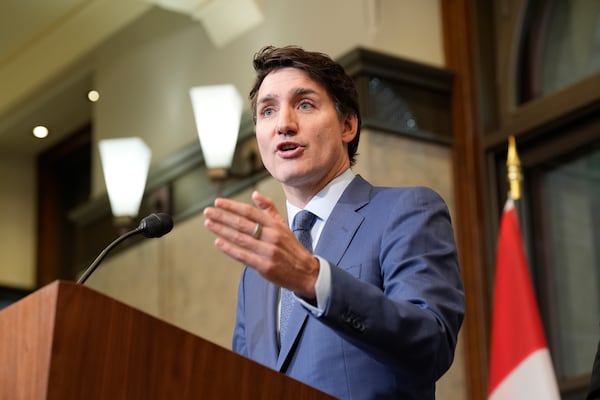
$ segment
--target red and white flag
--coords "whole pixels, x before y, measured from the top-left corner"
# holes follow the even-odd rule
[[[491,340],[489,400],[525,400],[542,399],[546,400],[561,399],[541,321],[526,259],[517,215],[513,201],[508,199],[501,220],[497,250]]]

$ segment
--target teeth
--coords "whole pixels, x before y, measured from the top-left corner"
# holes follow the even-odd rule
[[[288,150],[292,150],[298,147],[296,145],[288,144],[287,145],[283,145],[281,146],[281,150],[287,151]]]

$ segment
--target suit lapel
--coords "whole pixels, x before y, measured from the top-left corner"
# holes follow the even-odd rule
[[[328,260],[332,263],[337,265],[348,247],[357,230],[365,217],[356,212],[368,203],[372,186],[361,177],[357,175],[346,189],[333,209],[323,229],[315,250],[316,254]]]
[[[372,186],[358,175],[353,180],[343,193],[326,222],[314,252],[334,264],[338,264],[349,245],[356,231],[365,217],[355,212],[368,203]],[[308,311],[295,301],[289,323],[289,331],[285,343],[281,343],[276,369],[283,372],[288,359],[294,351],[295,345],[308,317]]]

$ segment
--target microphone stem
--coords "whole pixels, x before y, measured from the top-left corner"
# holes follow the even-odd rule
[[[141,232],[141,228],[139,227],[135,229],[124,234],[116,239],[108,246],[103,250],[93,262],[80,277],[77,281],[77,283],[82,284],[85,282],[94,271],[100,263],[113,248],[121,242],[126,239],[132,236]]]

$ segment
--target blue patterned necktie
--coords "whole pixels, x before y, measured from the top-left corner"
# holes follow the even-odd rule
[[[308,250],[312,253],[312,243],[311,230],[317,218],[313,213],[305,210],[302,210],[294,216],[292,226],[292,230],[297,238],[304,246]],[[294,300],[292,292],[286,289],[282,288],[281,293],[280,327],[280,343],[283,343],[284,338],[287,333],[287,328]]]

